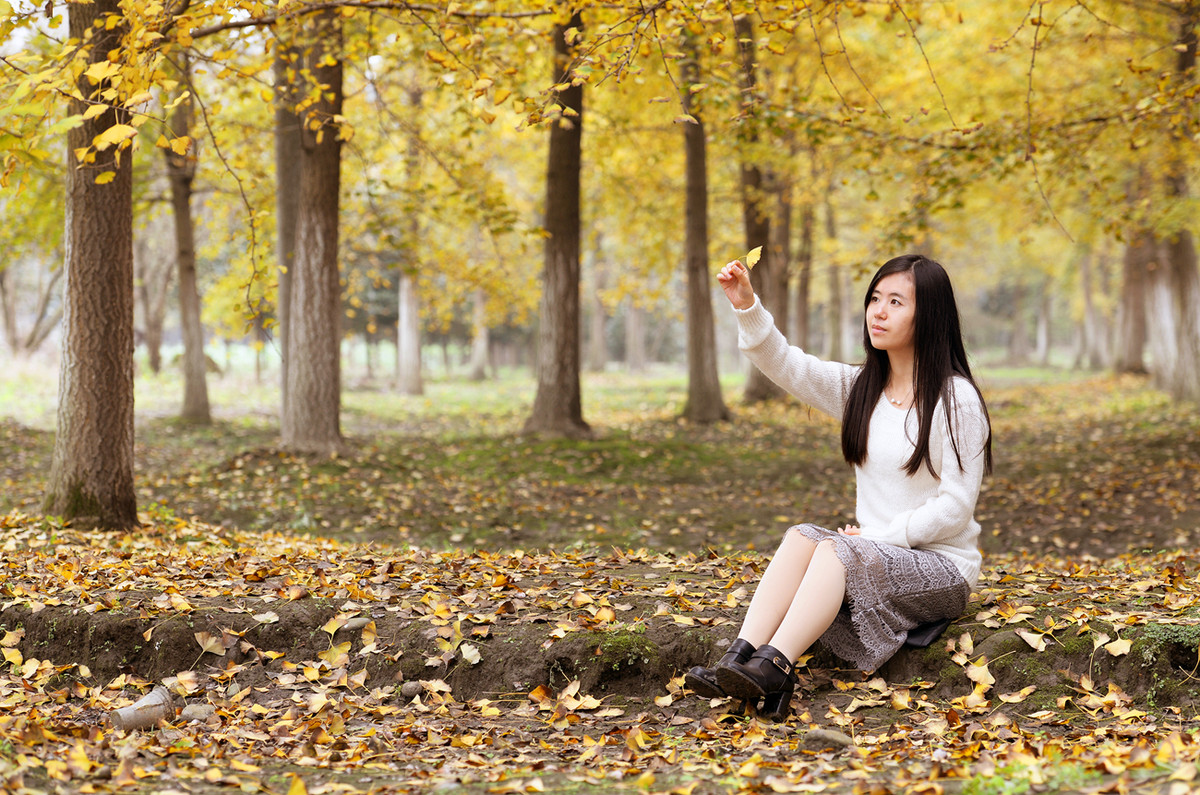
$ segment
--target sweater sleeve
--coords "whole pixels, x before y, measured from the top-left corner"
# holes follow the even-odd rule
[[[825,361],[794,346],[789,346],[781,332],[776,327],[773,319],[756,295],[754,305],[744,310],[734,309],[739,329],[739,347],[754,365],[783,389],[806,404],[840,421],[857,367],[845,364]]]
[[[959,381],[950,410],[953,421],[953,440],[946,423],[944,410],[935,413],[934,422],[941,424],[941,469],[936,494],[917,507],[897,514],[892,520],[882,540],[901,546],[915,548],[961,540],[964,533],[974,525],[973,515],[985,468],[985,446],[989,431],[989,424],[974,389]]]

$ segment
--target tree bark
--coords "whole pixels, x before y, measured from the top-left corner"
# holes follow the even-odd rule
[[[404,238],[403,248],[405,263],[401,265],[398,277],[397,366],[397,389],[402,394],[416,396],[424,394],[421,356],[422,336],[419,292],[417,288],[417,275],[419,267],[420,235],[419,217],[415,211],[410,211]],[[413,122],[405,156],[405,178],[411,204],[416,207],[421,188],[421,147],[419,122],[424,91],[415,82],[408,87],[409,107]]]
[[[776,297],[770,293],[777,281],[773,268],[770,234],[770,217],[765,205],[766,181],[761,167],[751,160],[752,155],[743,152],[741,168],[741,194],[745,239],[748,250],[762,245],[761,259],[751,273],[751,281],[763,304],[769,309],[775,305]],[[753,41],[754,35],[752,16],[743,14],[735,18],[734,29],[740,60],[740,75],[744,121],[743,145],[752,152],[758,140],[757,121],[757,68]],[[781,397],[784,392],[756,367],[751,365],[744,390],[743,400],[749,404]],[[775,320],[778,327],[779,319],[776,315]]]
[[[598,373],[603,372],[607,369],[608,353],[606,333],[607,315],[602,298],[602,293],[606,285],[606,275],[601,238],[597,237],[595,254],[592,258],[592,288],[589,292],[590,304],[588,316],[589,320],[588,349],[588,371]]]
[[[1157,382],[1177,400],[1200,402],[1200,272],[1193,235],[1188,228],[1178,228],[1159,241],[1158,267],[1151,272],[1149,295],[1155,307],[1152,311],[1151,337],[1158,337],[1155,344],[1154,370]],[[1200,21],[1200,2],[1185,2],[1178,10],[1179,39],[1175,81],[1180,88],[1194,77],[1197,60],[1197,25]],[[1188,165],[1181,151],[1173,150],[1167,161],[1166,193],[1177,204],[1189,198]],[[1192,142],[1181,132],[1177,132],[1172,147],[1192,147]]]
[[[1165,274],[1177,324],[1177,358],[1169,378],[1164,381],[1164,385],[1174,398],[1181,401],[1200,402],[1200,274],[1194,240],[1190,231],[1182,230],[1165,242]],[[1177,178],[1182,182],[1185,178],[1181,175]]]
[[[1180,325],[1169,266],[1164,257],[1164,248],[1156,238],[1151,255],[1147,262],[1145,286],[1147,329],[1147,334],[1155,382],[1162,389],[1169,390],[1176,377],[1180,353]]]
[[[1042,281],[1039,289],[1035,337],[1036,362],[1043,367],[1049,365],[1052,342],[1051,336],[1052,300],[1051,281],[1047,278]]]
[[[135,292],[142,309],[143,330],[142,334],[147,353],[149,369],[157,375],[163,367],[161,354],[167,295],[171,278],[171,267],[169,261],[160,261],[155,250],[144,239],[134,245]],[[137,334],[135,312],[135,348]]]
[[[844,362],[847,358],[844,346],[844,336],[843,329],[846,323],[844,316],[845,302],[840,268],[836,262],[831,260],[827,269],[830,292],[828,326],[829,337],[824,358],[833,361]],[[837,229],[834,209],[830,200],[826,197],[825,205],[826,219],[826,235],[829,240],[836,240]]]
[[[469,367],[469,379],[473,381],[482,381],[486,379],[489,360],[490,340],[490,332],[487,324],[486,305],[486,294],[482,288],[477,288],[472,294],[472,325],[473,329]]]
[[[285,46],[281,40],[274,62],[275,111],[276,225],[278,282],[277,307],[278,338],[281,357],[281,411],[287,412],[289,369],[293,357],[290,346],[291,306],[300,195],[300,167],[302,147],[300,117],[295,111],[300,67],[300,54],[297,48]]]
[[[764,277],[764,282],[769,276],[771,283],[764,289],[770,300],[768,307],[776,321],[776,325],[782,330],[786,330],[790,323],[789,286],[791,266],[792,202],[792,185],[789,179],[776,177],[773,189],[775,204],[775,213],[770,226],[771,269]]]
[[[19,349],[19,335],[17,327],[16,289],[9,286],[12,276],[11,266],[0,269],[0,309],[3,313],[3,324],[6,341],[11,352],[15,355]]]
[[[719,377],[710,273],[709,252],[706,135],[701,115],[688,86],[699,82],[696,47],[693,40],[689,45],[689,58],[685,63],[683,72],[685,109],[696,121],[683,123],[685,151],[686,200],[685,205],[685,247],[687,298],[687,339],[688,397],[681,416],[692,422],[706,424],[730,419],[731,414],[723,399]]]
[[[397,384],[397,391],[405,395],[420,395],[424,394],[421,361],[421,328],[419,296],[416,287],[416,276],[408,271],[402,266],[398,274],[397,358],[396,362]]]
[[[1010,330],[1007,349],[1007,360],[1010,364],[1018,366],[1027,364],[1033,346],[1030,337],[1028,324],[1027,309],[1028,287],[1023,278],[1019,277],[1012,286],[1012,299],[1010,320]]]
[[[17,306],[20,302],[18,294],[21,288],[12,265],[0,268],[0,312],[3,316],[6,340],[13,355],[26,356],[36,351],[62,319],[63,309],[61,303],[51,311],[51,303],[54,296],[62,294],[59,287],[65,268],[54,268],[50,270],[49,279],[43,283],[40,267],[36,292],[36,306],[28,330],[23,336],[19,330]]]
[[[286,448],[331,454],[341,448],[340,413],[340,353],[341,299],[338,256],[341,135],[335,118],[341,114],[343,94],[342,39],[340,17],[335,9],[313,14],[306,24],[306,58],[313,82],[319,87],[314,102],[305,110],[302,129],[300,196],[290,317],[289,348],[293,356],[288,371],[288,395],[283,413],[282,442]]]
[[[47,513],[112,529],[127,529],[139,525],[134,486],[134,419],[132,209],[132,150],[114,147],[97,154],[97,163],[78,165],[72,152],[90,145],[95,136],[126,119],[111,108],[68,132],[68,143],[64,317],[56,436],[44,506]],[[89,4],[72,4],[68,16],[69,35],[87,44],[87,58],[93,63],[107,60],[110,52],[120,52],[127,23],[95,25],[100,19],[124,19],[118,0],[97,0]],[[110,86],[91,87],[89,80],[81,77],[78,88],[85,98]],[[69,112],[81,115],[88,105],[72,98]],[[105,184],[96,184],[96,175],[110,170],[115,176]]]
[[[547,237],[545,244],[538,338],[538,383],[531,415],[524,426],[526,432],[575,437],[590,435],[590,427],[583,421],[580,376],[581,355],[580,332],[580,195],[583,118],[583,85],[570,85],[558,94],[558,102],[568,112],[551,124],[546,185],[545,222]],[[570,83],[569,66],[571,47],[566,39],[567,28],[582,28],[581,16],[576,12],[567,24],[556,25],[554,35],[555,55],[554,84]]]
[[[1104,368],[1107,355],[1107,338],[1104,330],[1105,324],[1095,300],[1094,277],[1095,264],[1093,251],[1086,251],[1080,261],[1080,280],[1084,303],[1083,332],[1083,354],[1089,370],[1098,370]]]
[[[194,221],[190,204],[196,161],[194,149],[182,155],[167,147],[164,152],[171,191],[175,234],[175,255],[179,286],[179,301],[183,348],[184,395],[180,416],[183,420],[200,424],[211,424],[211,413],[207,387],[207,372],[200,301],[197,285]],[[176,106],[171,125],[175,137],[190,137],[193,118],[191,94]],[[190,83],[189,64],[185,53],[180,67],[186,83]]]
[[[811,280],[812,271],[815,216],[812,204],[806,201],[800,208],[800,221],[801,235],[797,256],[797,273],[796,288],[792,295],[792,310],[789,316],[789,339],[796,345],[807,351],[809,346],[809,327]]]
[[[629,372],[637,374],[645,372],[647,368],[645,310],[631,302],[625,314],[625,356],[626,366]]]

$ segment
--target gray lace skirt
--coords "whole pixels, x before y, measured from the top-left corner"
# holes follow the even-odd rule
[[[808,523],[789,528],[817,543],[828,540],[834,544],[836,554],[846,569],[846,601],[830,627],[818,641],[835,655],[864,671],[873,671],[888,660],[906,642],[908,631],[921,624],[960,616],[965,609],[972,590],[950,559],[934,551],[900,547],[855,536],[846,536]]]

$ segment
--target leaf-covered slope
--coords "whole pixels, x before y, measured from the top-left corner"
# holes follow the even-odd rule
[[[757,555],[565,554],[399,551],[271,534],[253,536],[192,522],[155,526],[135,535],[97,537],[11,513],[3,519],[5,541],[0,736],[13,750],[0,762],[10,782],[100,790],[151,783],[190,792],[217,785],[286,791],[298,781],[309,791],[413,791],[440,781],[503,793],[569,786],[573,779],[609,782],[614,789],[691,792],[852,790],[856,785],[918,791],[1004,775],[1037,787],[1060,780],[1172,791],[1170,777],[1186,779],[1197,757],[1195,672],[1200,641],[1200,578],[1185,555],[1162,555],[1065,564],[1031,558],[993,558],[968,613],[928,650],[905,650],[873,677],[842,669],[819,654],[808,661],[792,721],[779,727],[735,716],[735,704],[699,700],[681,691],[681,671],[716,654],[733,634],[764,560]],[[103,718],[157,681],[168,683],[183,704],[213,706],[201,721],[126,736],[109,728]]]

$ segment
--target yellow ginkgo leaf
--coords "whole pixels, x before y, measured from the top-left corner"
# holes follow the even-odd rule
[[[1117,639],[1105,645],[1104,648],[1114,657],[1125,655],[1130,651],[1131,643],[1128,639]]]
[[[761,257],[762,246],[757,246],[747,253],[744,258],[744,263],[748,269],[752,269],[757,264]]]
[[[226,652],[222,637],[208,632],[201,631],[194,634],[196,640],[205,652],[214,654],[218,656],[224,656]]]
[[[123,124],[115,124],[98,135],[93,139],[93,143],[98,150],[103,150],[113,145],[126,140],[136,135],[137,131],[135,127]]]

